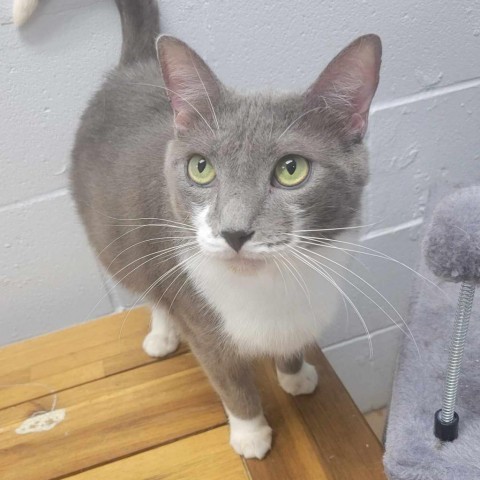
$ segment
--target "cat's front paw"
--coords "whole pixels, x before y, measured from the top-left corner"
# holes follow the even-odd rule
[[[158,358],[159,357],[163,357],[173,352],[178,348],[179,340],[175,331],[172,329],[168,331],[160,333],[153,331],[147,334],[143,342],[143,348],[146,354],[152,357]]]
[[[265,417],[262,415],[253,419],[245,420],[235,417],[229,413],[230,427],[230,443],[236,453],[248,459],[253,458],[262,459],[271,448],[272,436],[272,430],[266,421]]]
[[[312,393],[316,388],[318,381],[318,376],[314,366],[305,362],[304,362],[299,372],[292,374],[283,373],[277,369],[277,375],[280,386],[288,393],[295,396],[297,395],[308,394]]]

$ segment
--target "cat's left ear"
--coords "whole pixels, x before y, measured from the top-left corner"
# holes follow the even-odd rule
[[[167,35],[161,35],[157,41],[157,50],[167,94],[173,109],[175,118],[175,126],[178,131],[186,130],[196,122],[203,122],[212,130],[218,127],[214,106],[218,102],[222,89],[222,84],[198,54],[186,44],[177,38]]]
[[[370,34],[358,38],[349,45],[334,58],[307,91],[305,95],[307,109],[311,109],[327,107],[339,111],[344,119],[342,127],[347,135],[353,138],[363,138],[367,129],[369,109],[378,85],[382,50],[381,39],[376,35]]]

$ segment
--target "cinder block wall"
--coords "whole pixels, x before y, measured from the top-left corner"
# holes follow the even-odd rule
[[[371,113],[369,143],[372,155],[372,179],[365,198],[365,224],[376,223],[364,231],[363,245],[382,251],[413,267],[417,264],[424,211],[433,190],[439,196],[459,186],[480,183],[480,7],[477,1],[459,0],[455,2],[370,0],[351,2],[297,0],[225,2],[182,0],[161,0],[162,30],[185,40],[203,56],[225,82],[239,88],[305,89],[332,57],[351,40],[362,33],[375,32],[384,40],[384,59],[381,84]],[[80,114],[101,80],[102,74],[117,62],[120,44],[120,24],[112,0],[52,0],[43,2],[29,24],[19,32],[11,23],[11,1],[6,0],[0,8],[0,344],[6,344],[64,327],[122,308],[131,301],[121,290],[108,293],[109,285],[102,276],[75,215],[68,191],[69,154]],[[388,399],[392,373],[401,335],[391,321],[361,294],[351,292],[372,333],[374,356],[370,358],[364,329],[353,312],[340,311],[337,321],[321,340],[327,354],[362,409],[367,410],[384,405]],[[361,255],[363,266],[354,261],[353,268],[384,294],[406,316],[412,274],[400,265],[371,256]]]

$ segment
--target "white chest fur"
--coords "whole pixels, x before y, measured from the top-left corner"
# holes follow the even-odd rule
[[[226,262],[213,258],[205,261],[200,269],[191,268],[189,272],[197,289],[214,310],[218,312],[222,318],[224,334],[229,336],[242,352],[249,354],[287,355],[297,352],[318,338],[322,330],[333,318],[340,296],[336,288],[324,277],[291,255],[284,256],[288,261],[282,260],[278,267],[274,264],[268,265],[256,272],[247,274],[239,273],[229,268]],[[315,251],[332,261],[310,254],[313,259],[317,260],[345,276],[345,271],[333,262],[343,265],[347,264],[347,255],[340,250],[329,248],[320,248]],[[326,271],[341,288],[342,282],[340,278],[327,269]]]

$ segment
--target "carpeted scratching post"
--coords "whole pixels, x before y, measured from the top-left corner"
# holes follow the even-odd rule
[[[390,480],[480,480],[480,310],[474,306],[475,287],[480,281],[480,187],[474,187],[458,192],[444,200],[436,209],[424,242],[425,260],[420,272],[437,283],[446,294],[446,298],[426,281],[417,281],[411,312],[410,327],[419,347],[420,356],[411,341],[406,341],[403,346],[396,372],[386,436],[385,468]],[[436,278],[424,267],[429,266]],[[470,316],[472,320],[468,335]]]

